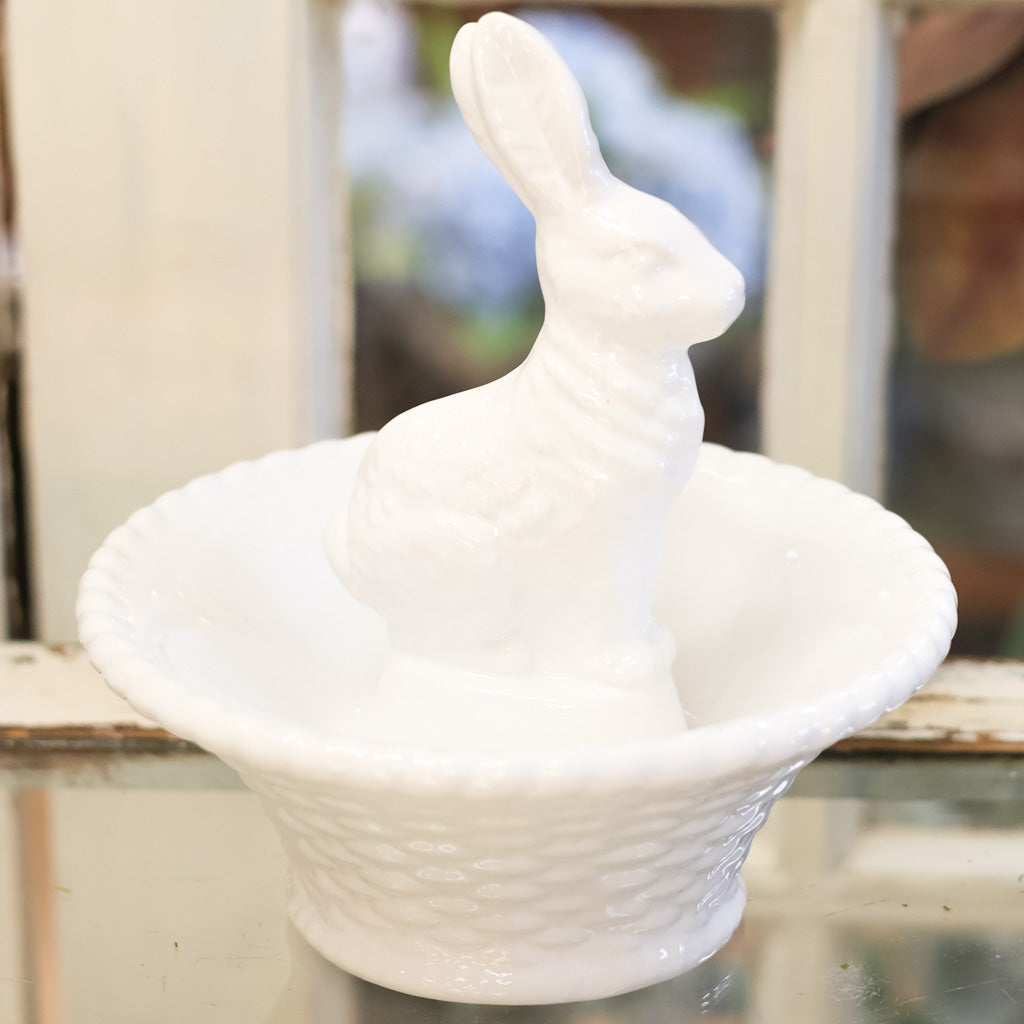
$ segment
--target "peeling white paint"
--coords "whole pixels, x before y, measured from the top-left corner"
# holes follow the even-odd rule
[[[1024,664],[1012,662],[986,662],[964,659],[950,661],[943,665],[925,688],[899,708],[883,717],[872,726],[858,734],[860,738],[907,743],[946,741],[968,745],[981,742],[1024,745]]]
[[[107,687],[80,647],[73,645],[52,648],[41,644],[22,642],[0,643],[0,727],[50,728],[64,726],[104,727],[122,725],[156,728],[154,723],[140,715]]]

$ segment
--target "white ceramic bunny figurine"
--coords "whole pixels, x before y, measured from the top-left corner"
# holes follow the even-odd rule
[[[455,698],[478,733],[498,724],[505,739],[558,743],[567,735],[585,742],[677,731],[685,726],[671,677],[674,642],[650,614],[660,536],[667,512],[695,465],[704,421],[686,349],[723,333],[743,308],[742,276],[678,210],[615,179],[603,162],[580,87],[552,47],[535,29],[514,17],[493,12],[460,29],[451,53],[451,79],[457,102],[478,143],[536,217],[538,270],[546,307],[545,323],[528,358],[512,373],[485,386],[415,408],[387,424],[368,449],[351,501],[328,524],[325,543],[329,559],[346,587],[388,621],[393,654],[381,684],[388,713],[414,727],[432,707],[446,703],[423,733],[439,740],[436,717],[458,715]],[[539,722],[532,717],[540,704],[552,713]]]

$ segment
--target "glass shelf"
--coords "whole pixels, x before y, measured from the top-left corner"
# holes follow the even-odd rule
[[[1013,756],[909,757],[830,753],[807,768],[756,840],[745,871],[750,897],[743,925],[727,946],[692,973],[649,989],[596,1003],[502,1008],[442,1003],[408,997],[349,976],[318,957],[288,924],[285,906],[285,867],[272,829],[255,799],[218,760],[184,746],[154,752],[138,737],[135,751],[7,749],[0,760],[0,903],[22,907],[0,929],[0,1020],[23,1024],[426,1024],[509,1022],[593,1024],[705,1021],[735,1024],[920,1024],[939,1021],[1020,1024],[1024,1007],[1024,761]]]

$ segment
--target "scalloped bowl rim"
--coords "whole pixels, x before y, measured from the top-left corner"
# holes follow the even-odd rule
[[[899,555],[914,558],[916,607],[891,654],[882,660],[876,672],[863,674],[841,691],[823,691],[823,700],[762,715],[738,716],[665,738],[632,741],[618,746],[574,746],[563,752],[450,752],[316,732],[259,712],[242,712],[192,690],[159,666],[150,652],[137,646],[121,614],[124,608],[123,581],[130,574],[132,554],[151,542],[144,527],[148,514],[177,499],[199,496],[210,484],[272,473],[338,446],[369,443],[370,434],[329,441],[236,463],[163,495],[112,532],[92,557],[80,586],[76,610],[83,645],[107,684],[136,710],[182,738],[193,741],[244,772],[267,771],[322,784],[343,782],[367,788],[401,788],[414,791],[457,791],[462,797],[535,787],[544,789],[649,788],[667,782],[688,786],[778,766],[797,767],[900,704],[926,682],[948,650],[956,621],[956,596],[947,569],[929,545],[906,522],[874,501],[837,483],[763,456],[704,443],[701,459],[769,482],[778,490],[798,485],[806,497],[828,502],[834,515],[837,501],[899,539]]]

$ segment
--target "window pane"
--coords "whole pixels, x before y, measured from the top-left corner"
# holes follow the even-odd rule
[[[346,51],[348,68],[347,145],[352,182],[357,303],[356,418],[361,429],[374,429],[405,407],[494,378],[521,360],[538,333],[543,311],[534,263],[532,217],[478,150],[452,101],[448,81],[448,52],[458,26],[481,15],[485,8],[385,7],[357,0],[347,10]],[[531,8],[526,16],[552,40],[582,83],[606,159],[614,172],[633,185],[666,198],[690,217],[742,269],[748,284],[748,310],[725,338],[691,350],[707,415],[707,438],[740,447],[756,447],[759,358],[766,222],[765,153],[771,116],[774,28],[771,16],[761,11],[642,8]]]
[[[984,9],[918,15],[909,24],[901,50],[902,153],[897,261],[900,320],[893,375],[889,502],[930,538],[950,567],[961,598],[961,623],[954,652],[1024,657],[1024,119],[1024,10]]]

